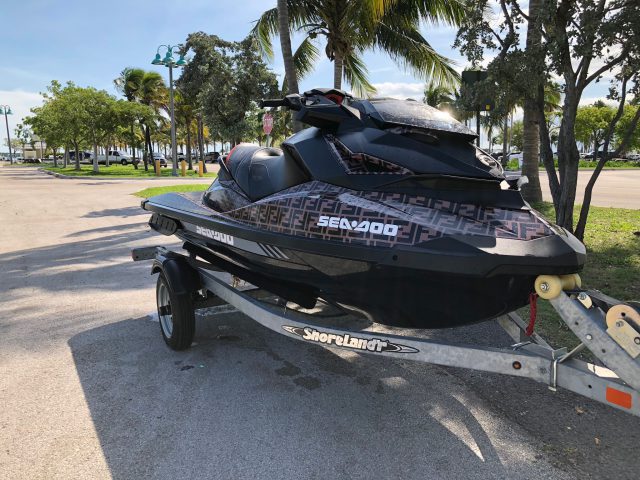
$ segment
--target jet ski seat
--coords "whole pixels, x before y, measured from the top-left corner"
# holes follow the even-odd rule
[[[287,188],[300,184],[308,180],[307,176],[292,157],[283,153],[282,149],[264,147],[248,144],[239,144],[231,151],[226,160],[226,165],[234,180],[251,201],[255,201]]]

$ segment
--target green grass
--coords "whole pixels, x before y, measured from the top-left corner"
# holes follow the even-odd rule
[[[183,184],[181,185],[173,185],[169,186],[153,187],[147,188],[137,192],[133,193],[133,195],[144,198],[150,198],[150,197],[166,193],[175,192],[182,192],[203,191],[208,188],[209,184]]]
[[[66,168],[56,168],[51,166],[43,168],[46,170],[70,176],[86,176],[111,178],[115,177],[124,178],[148,178],[155,177],[155,171],[151,167],[146,172],[141,164],[136,170],[132,165],[123,166],[121,165],[112,165],[108,167],[100,164],[99,173],[93,173],[93,165],[81,165],[81,170],[76,170],[75,166],[71,165]],[[161,177],[171,177],[172,169],[168,167],[161,168]],[[186,175],[189,177],[200,178],[195,170],[187,170]],[[206,173],[204,177],[215,177],[217,173]],[[211,170],[211,166],[207,167]]]
[[[584,270],[580,273],[583,287],[600,290],[606,294],[623,301],[640,300],[640,210],[597,207],[591,207],[585,238],[587,250],[587,258]],[[546,300],[538,299],[536,331],[546,339],[555,347],[567,346],[572,347],[580,343]],[[552,221],[555,217],[553,205],[547,202],[535,205],[536,209]],[[518,311],[526,321],[529,317],[529,311],[528,307]],[[575,207],[575,217],[577,220],[580,206]]]
[[[640,169],[640,161],[617,160],[615,159],[607,162],[604,169]],[[579,169],[593,170],[597,166],[598,162],[594,160],[579,160]],[[520,169],[518,160],[510,160],[507,165],[507,170],[518,170]],[[557,167],[557,157],[555,161],[556,169]],[[540,169],[543,169],[542,164]]]
[[[635,169],[640,168],[640,161],[626,161],[610,160],[605,164],[604,169]],[[597,166],[598,162],[593,160],[579,160],[579,168],[584,168],[593,169]],[[556,164],[557,167],[557,161]]]

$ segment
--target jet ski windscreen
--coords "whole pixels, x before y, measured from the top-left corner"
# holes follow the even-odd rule
[[[385,123],[410,126],[438,131],[455,133],[467,135],[475,137],[475,133],[464,125],[456,120],[449,114],[427,105],[419,102],[409,100],[405,101],[388,98],[382,99],[372,99],[370,102]]]

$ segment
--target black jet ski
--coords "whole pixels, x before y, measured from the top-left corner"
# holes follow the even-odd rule
[[[442,328],[491,319],[527,304],[536,276],[542,274],[563,275],[581,271],[585,258],[585,247],[567,231],[547,221],[524,201],[519,191],[522,178],[506,178],[500,164],[472,144],[476,134],[447,114],[416,101],[388,99],[360,100],[336,89],[315,89],[300,95],[262,102],[264,107],[285,107],[294,111],[297,119],[311,126],[288,138],[279,149],[241,143],[219,162],[219,176],[205,192],[163,194],[141,202],[144,209],[153,212],[149,225],[162,234],[179,236],[192,256],[215,269],[222,269],[303,307],[312,307],[318,298],[367,315],[370,320],[389,325],[422,328]]]

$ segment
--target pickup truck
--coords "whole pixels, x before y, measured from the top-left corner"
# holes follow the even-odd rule
[[[119,164],[123,165],[134,164],[133,159],[131,155],[126,152],[117,150],[109,150],[108,153],[109,164]],[[107,156],[103,154],[98,154],[98,164],[106,164]],[[141,161],[136,157],[135,163],[136,165]]]

